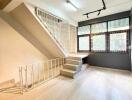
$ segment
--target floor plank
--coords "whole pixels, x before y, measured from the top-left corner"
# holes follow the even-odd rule
[[[132,100],[132,76],[130,72],[126,71],[117,70],[113,69],[109,69],[97,67],[90,67],[80,73],[75,79],[65,78],[67,77],[60,76],[30,91],[23,94],[24,95],[16,94],[12,94],[0,93],[0,100]]]

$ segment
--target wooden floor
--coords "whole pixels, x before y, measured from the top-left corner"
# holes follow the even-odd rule
[[[38,87],[30,91],[23,94],[24,95],[16,94],[12,94],[0,93],[0,100],[132,100],[132,76],[130,72],[126,71],[115,70],[111,69],[107,69],[96,67],[90,67],[80,73],[76,78],[77,79],[72,79],[61,76],[50,81],[45,84]]]

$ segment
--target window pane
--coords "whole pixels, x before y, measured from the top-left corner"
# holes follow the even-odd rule
[[[108,31],[112,31],[123,30],[129,29],[129,18],[125,18],[123,19],[122,19],[111,21],[108,22]]]
[[[93,24],[91,28],[92,32],[92,34],[96,33],[105,32],[107,31],[107,26],[106,22],[103,23]]]
[[[93,36],[92,39],[92,50],[97,51],[102,51],[106,50],[105,37],[105,35],[95,35],[97,36]]]
[[[89,34],[90,34],[90,25],[86,26],[80,27],[78,27],[78,35]]]
[[[128,34],[124,33],[119,33],[115,34],[110,34],[110,50],[113,51],[126,51],[126,50],[127,46],[126,48],[127,43],[126,42],[127,36],[126,35]]]
[[[85,36],[87,37],[79,37],[79,50],[89,50],[89,36]]]

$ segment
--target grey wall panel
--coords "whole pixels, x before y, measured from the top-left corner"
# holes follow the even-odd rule
[[[99,66],[103,67],[112,68],[126,70],[131,70],[131,66],[130,62],[129,55],[128,53],[92,53],[88,56],[87,61],[87,63],[94,66]]]

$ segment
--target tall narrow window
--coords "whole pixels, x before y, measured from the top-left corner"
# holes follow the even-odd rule
[[[117,33],[115,34],[110,34],[110,51],[126,51],[127,49],[127,34],[125,33]]]
[[[79,49],[78,47],[79,51],[89,51],[89,46],[90,48],[89,43],[90,45],[89,41],[90,37],[89,39],[90,35],[90,25],[86,25],[88,26],[78,27],[78,41],[79,45],[78,43],[79,47],[78,45]]]
[[[92,46],[91,50],[94,51],[105,51],[106,49],[106,43],[104,42],[106,42],[105,38],[106,40],[105,35],[107,33],[105,33],[107,30],[107,23],[106,22],[102,22],[104,23],[93,24],[91,29],[92,31],[92,36],[91,40],[92,42]]]
[[[105,39],[105,35],[94,35],[96,36],[92,36],[92,50],[95,51],[105,51],[106,49]]]
[[[84,36],[86,37],[79,37],[79,51],[88,51],[89,49],[89,36]]]
[[[108,22],[108,30],[110,34],[110,51],[116,52],[121,51],[126,51],[127,49],[127,31],[129,28],[129,18],[122,18],[124,19],[120,19],[111,21]],[[114,32],[111,32],[112,31]]]

